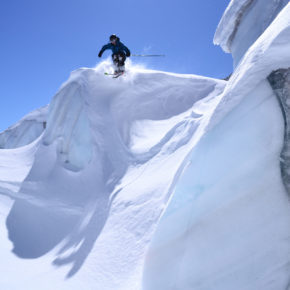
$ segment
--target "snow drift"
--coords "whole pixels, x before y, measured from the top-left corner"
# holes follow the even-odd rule
[[[287,148],[285,117],[286,109],[282,115],[280,97],[287,100],[288,92],[287,76],[281,80],[275,72],[283,67],[287,72],[290,65],[289,47],[290,25],[290,6],[275,0],[276,9],[270,9],[272,20],[249,41],[250,45],[237,58],[238,64],[228,82],[192,75],[184,75],[146,70],[129,65],[126,75],[117,79],[103,75],[110,65],[105,61],[93,69],[84,68],[74,71],[53,99],[47,111],[22,120],[11,130],[4,132],[3,136],[16,136],[13,146],[4,140],[0,154],[0,228],[1,242],[0,253],[1,289],[57,289],[61,290],[84,289],[154,290],[165,289],[287,289],[289,285],[290,243],[290,207],[280,161]],[[237,23],[236,31],[243,27],[246,16],[238,11],[247,11],[246,15],[256,16],[254,4],[237,0],[231,2],[219,27],[219,41],[229,44],[227,35],[232,35],[228,27],[232,22]],[[235,36],[236,46],[243,39]],[[31,126],[25,131],[27,119]],[[274,71],[275,78],[269,77]]]
[[[45,106],[30,113],[24,117],[18,122],[0,134],[0,148],[5,149],[10,149],[28,145],[40,136],[46,127],[46,121],[48,106]]]
[[[231,77],[210,120],[205,137],[192,151],[189,164],[185,172],[177,184],[174,195],[158,227],[146,259],[144,281],[145,289],[289,289],[289,271],[290,247],[288,242],[290,233],[289,228],[289,200],[284,184],[289,185],[289,179],[283,181],[281,177],[280,158],[281,147],[285,148],[283,157],[287,151],[289,138],[285,139],[283,115],[277,99],[268,81],[268,77],[273,70],[290,67],[289,49],[290,25],[289,19],[290,9],[289,3],[256,42],[249,48]],[[284,99],[290,97],[287,93],[288,86],[280,87]],[[283,161],[282,175],[287,178],[286,170],[290,166]]]
[[[273,1],[255,0],[232,0],[226,10],[217,28],[214,39],[214,43],[221,46],[225,52],[231,52],[234,60],[234,66],[236,67],[239,62],[252,44],[257,40],[270,25],[279,13],[289,2],[288,0],[277,0]]]
[[[103,74],[108,65],[104,63],[95,69],[81,69],[73,72],[70,78],[62,87],[50,104],[45,132],[34,143],[35,152],[31,160],[29,173],[25,177],[18,192],[5,192],[15,200],[9,212],[6,222],[8,236],[13,246],[13,254],[8,254],[5,247],[5,260],[10,262],[4,284],[16,288],[24,287],[28,289],[38,287],[37,276],[49,282],[59,289],[78,289],[85,280],[85,289],[95,289],[97,280],[99,289],[137,289],[141,287],[144,259],[158,221],[166,205],[183,167],[185,157],[191,150],[190,142],[198,139],[204,125],[203,117],[210,112],[211,104],[216,96],[222,92],[226,82],[195,76],[187,76],[130,68],[126,77],[115,80]],[[25,274],[34,278],[28,280],[21,274],[16,281],[12,279],[15,259],[29,259],[30,265]],[[23,155],[30,150],[30,145],[21,148]],[[70,278],[64,282],[65,275]],[[45,267],[39,267],[43,262]],[[12,175],[10,182],[14,182]]]

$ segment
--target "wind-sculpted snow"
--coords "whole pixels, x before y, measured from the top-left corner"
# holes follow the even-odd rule
[[[58,157],[66,168],[73,170],[80,170],[92,159],[92,144],[91,135],[87,111],[86,110],[86,98],[88,95],[83,79],[81,78],[77,81],[73,81],[65,85],[55,97],[50,105],[46,131],[43,138],[43,143],[46,145],[50,145],[55,141],[57,144]]]
[[[287,289],[289,285],[290,244],[290,207],[288,197],[282,181],[279,161],[284,137],[284,120],[277,100],[267,78],[272,71],[289,67],[290,5],[286,5],[271,24],[245,53],[228,82],[191,75],[183,75],[147,70],[135,67],[128,62],[126,74],[116,79],[103,74],[111,69],[109,62],[103,62],[93,69],[84,68],[74,71],[53,99],[49,107],[46,129],[33,143],[16,149],[0,149],[0,233],[1,237],[0,260],[0,289],[25,289],[64,290],[95,289],[114,290],[205,289],[226,290]]]
[[[278,16],[268,28],[248,50],[236,69],[235,69],[227,86],[220,99],[220,103],[216,109],[215,113],[210,123],[210,127],[215,126],[224,115],[226,110],[230,111],[248,94],[256,87],[259,85],[259,82],[266,80],[271,72],[280,68],[288,68],[290,65],[290,56],[289,52],[290,46],[289,40],[290,36],[290,18],[287,16],[290,15],[290,2],[281,12]]]
[[[177,183],[173,197],[159,224],[147,255],[143,280],[144,290],[171,289],[236,289],[240,290],[273,289],[286,289],[289,277],[288,269],[290,246],[288,242],[290,235],[290,205],[280,175],[279,156],[283,140],[283,121],[278,103],[265,80],[257,87],[213,129],[207,133],[203,140],[193,149],[183,174]]]
[[[284,122],[278,101],[267,80],[270,73],[279,68],[287,68],[290,64],[290,17],[290,5],[287,5],[270,26],[247,52],[231,77],[223,93],[217,97],[217,104],[205,130],[206,134],[199,144],[194,147],[188,160],[189,164],[178,181],[174,195],[159,224],[147,256],[143,278],[144,290],[171,289],[245,289],[249,290],[264,289],[289,289],[289,280],[290,246],[288,242],[290,237],[290,204],[284,185],[289,186],[288,173],[289,164],[285,164],[281,176],[280,165],[280,153],[283,146],[285,155],[288,151],[284,141]],[[279,84],[283,90],[283,99],[287,98],[288,86],[281,86],[282,77]]]
[[[144,262],[149,243],[162,213],[173,191],[175,185],[186,163],[186,157],[203,133],[203,129],[216,103],[216,96],[222,92],[226,82],[202,77],[172,74],[129,67],[127,74],[117,80],[103,74],[109,64],[103,63],[95,69],[81,69],[74,72],[53,99],[49,109],[46,130],[37,144],[37,150],[34,154],[34,162],[17,195],[10,195],[15,200],[6,220],[7,231],[13,247],[14,256],[5,251],[1,252],[8,260],[32,259],[28,272],[34,277],[28,280],[20,275],[16,282],[7,275],[5,282],[16,289],[41,287],[43,289],[51,289],[49,285],[54,285],[54,289],[125,289],[141,289]],[[51,283],[44,286],[43,280],[39,283],[36,277],[42,277],[45,272],[45,280]],[[8,267],[5,272],[11,273],[16,270]],[[40,260],[43,266],[39,267]]]
[[[231,0],[231,1],[223,15],[217,28],[214,38],[214,44],[221,46],[225,52],[231,52],[230,46],[233,39],[240,23],[244,13],[252,4],[255,0]]]
[[[273,1],[255,0],[232,0],[224,14],[215,33],[214,43],[221,46],[225,52],[231,52],[234,60],[234,66],[236,67],[248,49],[260,36],[264,32],[279,13],[289,2],[288,0],[277,0]]]
[[[48,106],[44,107],[34,111],[27,115],[23,118],[16,124],[12,126],[0,134],[0,148],[4,148],[9,149],[15,148],[27,145],[36,140],[43,132],[45,130]]]

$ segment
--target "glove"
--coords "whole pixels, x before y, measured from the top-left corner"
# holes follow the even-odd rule
[[[98,55],[98,57],[101,57],[102,56],[102,52],[100,51]]]
[[[126,57],[130,57],[131,53],[129,51],[127,54],[126,52]]]

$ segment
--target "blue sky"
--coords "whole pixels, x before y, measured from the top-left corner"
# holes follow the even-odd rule
[[[222,15],[230,0],[121,0],[100,1],[96,0],[10,0],[1,2],[0,15],[0,34],[1,40],[0,57],[1,61],[0,72],[1,95],[0,118],[0,131],[4,130],[16,122],[26,114],[39,107],[48,104],[60,86],[68,77],[71,71],[81,67],[94,67],[100,60],[97,55],[102,45],[108,42],[109,35],[113,33],[117,34],[123,43],[128,46],[132,53],[166,54],[165,58],[132,58],[133,62],[144,62],[148,68],[174,72],[195,74],[217,78],[225,77],[232,72],[232,58],[218,47],[214,46],[212,41],[215,30]],[[111,54],[104,52],[103,59]]]

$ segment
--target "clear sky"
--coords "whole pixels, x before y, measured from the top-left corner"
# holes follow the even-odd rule
[[[107,44],[109,35],[114,33],[118,35],[123,43],[134,53],[165,54],[164,58],[131,58],[133,62],[144,62],[148,68],[180,73],[195,74],[217,78],[223,78],[232,72],[232,59],[230,55],[224,53],[221,48],[213,45],[213,38],[216,28],[223,13],[230,0],[114,0],[107,1],[93,0],[9,0],[0,2],[0,35],[1,39],[0,54],[0,82],[1,86],[0,127],[1,131],[12,125],[25,115],[33,110],[49,103],[60,86],[68,77],[71,71],[81,67],[94,67],[100,60],[97,55],[102,45]],[[103,59],[109,56],[111,52],[104,52]]]

